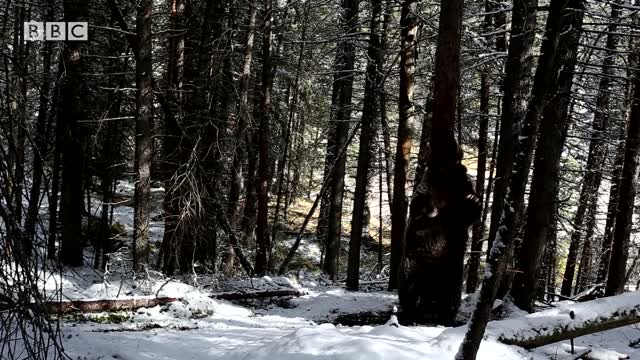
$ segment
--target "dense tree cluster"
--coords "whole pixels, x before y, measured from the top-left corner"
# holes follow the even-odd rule
[[[255,275],[285,272],[299,265],[293,261],[303,236],[314,235],[323,251],[321,264],[313,264],[333,281],[345,280],[348,289],[359,289],[362,248],[377,245],[377,271],[388,275],[388,288],[399,292],[404,322],[454,323],[462,292],[481,291],[469,331],[477,340],[465,342],[459,356],[469,359],[487,321],[495,297],[511,296],[518,307],[534,312],[535,301],[550,301],[596,288],[604,295],[619,294],[637,276],[638,252],[634,227],[637,160],[640,143],[640,39],[637,1],[532,0],[496,1],[285,0],[41,1],[10,0],[0,7],[0,253],[25,260],[43,254],[68,266],[90,265],[104,269],[114,251],[125,244],[136,277],[153,268],[169,275],[197,271]],[[22,24],[26,21],[88,21],[89,41],[25,42]],[[122,181],[133,183],[133,233],[120,244],[112,210],[122,202],[115,185]],[[160,242],[150,241],[150,222],[163,223],[164,235]],[[294,233],[293,247],[286,241]]]

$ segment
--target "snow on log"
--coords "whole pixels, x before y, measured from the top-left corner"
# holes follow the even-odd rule
[[[138,297],[134,298],[114,299],[79,300],[53,302],[48,302],[43,304],[47,311],[51,313],[67,314],[77,312],[99,312],[122,311],[134,310],[140,308],[167,304],[175,301],[179,301],[179,298],[165,297]]]
[[[219,293],[209,296],[214,299],[220,299],[232,301],[235,300],[261,299],[265,298],[278,297],[296,297],[304,295],[305,293],[299,290],[295,289],[278,289],[274,290],[252,291],[224,292],[226,293]]]
[[[176,301],[182,301],[183,297],[151,297],[139,296],[141,297],[129,297],[114,299],[87,299],[55,301],[48,301],[41,304],[42,308],[49,313],[66,314],[80,312],[84,312],[88,313],[93,312],[130,311],[145,307],[153,307],[159,305],[164,305]],[[260,299],[279,297],[295,297],[304,295],[304,292],[296,289],[270,289],[272,290],[250,291],[244,291],[217,293],[211,294],[209,297],[213,299],[219,299],[232,301],[237,300]],[[12,310],[17,305],[14,303],[0,301],[0,311]]]
[[[528,349],[534,348],[549,344],[640,322],[640,292],[635,292],[574,304],[559,304],[556,308],[531,314],[518,318],[489,322],[487,329],[487,335],[494,337],[503,343],[511,345],[515,345]]]

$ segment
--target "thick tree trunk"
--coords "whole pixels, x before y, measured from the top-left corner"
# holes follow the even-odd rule
[[[460,73],[460,46],[462,22],[462,0],[442,1],[441,7],[435,70],[431,149],[428,159],[427,172],[414,192],[410,208],[409,222],[399,276],[399,298],[401,307],[400,320],[406,323],[418,323],[435,322],[441,324],[452,324],[459,307],[462,289],[464,254],[470,225],[479,219],[481,210],[471,182],[462,163],[462,152],[454,138],[457,90]]]
[[[413,99],[414,93],[415,51],[418,23],[415,14],[415,0],[405,0],[402,5],[400,24],[401,24],[401,37],[400,84],[398,132],[398,139],[395,156],[392,208],[391,252],[389,284],[389,291],[398,288],[398,275],[402,257],[402,250],[406,227],[408,204],[408,199],[406,195],[407,173],[409,169],[410,156],[411,152],[415,114]]]
[[[526,107],[529,91],[530,81],[533,62],[532,50],[537,23],[535,10],[539,0],[515,1],[513,11],[510,38],[505,72],[504,91],[502,102],[502,114],[500,118],[500,129],[499,146],[496,168],[487,250],[487,259],[490,255],[493,242],[497,234],[505,208],[507,189],[510,185],[517,151],[513,150],[514,144],[517,140],[527,113]],[[499,39],[499,46],[504,46]]]
[[[605,295],[614,295],[624,291],[628,249],[634,209],[637,163],[637,158],[640,147],[640,71],[637,67],[632,73],[631,84],[633,93],[625,146],[625,154],[621,177],[619,200],[613,236],[608,274],[605,290]],[[640,46],[633,50],[637,52],[636,56],[640,56]]]
[[[525,95],[529,58],[523,67],[520,58],[526,56],[531,48],[535,29],[535,9],[537,1],[527,2],[515,2],[513,10],[512,35],[509,47],[505,81],[505,95],[503,99],[503,111],[501,122],[500,144],[492,218],[488,257],[478,302],[470,320],[465,337],[456,358],[474,360],[483,337],[496,296],[506,268],[509,264],[513,250],[519,212],[524,200],[524,190],[528,176],[523,171],[528,168],[526,154],[526,143],[519,142],[518,135],[524,113],[521,104]],[[528,105],[525,134],[531,136],[536,133],[530,129],[536,127],[538,108],[542,102],[541,90],[545,89],[551,81],[548,77],[554,60],[555,48],[560,33],[563,2],[559,1],[552,1],[542,53],[534,82],[534,97]],[[511,176],[514,169],[519,172]],[[508,177],[500,180],[503,175]]]
[[[371,0],[372,10],[370,24],[370,35],[368,49],[368,60],[365,83],[365,91],[361,123],[361,129],[353,209],[351,225],[351,233],[348,258],[346,286],[352,290],[358,290],[360,270],[360,254],[363,232],[368,226],[368,218],[364,216],[367,198],[367,190],[371,163],[372,147],[372,142],[375,137],[375,123],[379,116],[379,99],[378,86],[381,80],[380,75],[382,71],[382,54],[380,46],[380,28],[379,30],[382,0]]]
[[[83,249],[81,237],[84,185],[82,173],[84,166],[84,154],[83,149],[84,131],[78,121],[86,118],[84,114],[82,98],[85,94],[86,84],[82,79],[83,65],[84,59],[82,42],[72,42],[66,42],[63,56],[65,77],[63,81],[62,89],[61,110],[59,117],[59,126],[63,126],[62,145],[62,168],[61,201],[62,223],[61,259],[64,265],[79,266],[83,265]],[[88,4],[81,0],[64,0],[64,21],[85,21],[88,13]]]
[[[152,59],[151,28],[152,0],[144,0],[138,5],[137,14],[137,31],[138,49],[136,53],[136,83],[137,91],[136,114],[135,159],[134,165],[136,176],[134,195],[134,226],[133,249],[133,269],[139,274],[144,271],[148,261],[149,247],[149,224],[150,218],[149,214],[150,198],[151,134],[151,126],[153,106],[152,75]]]
[[[606,51],[602,66],[602,75],[599,80],[596,107],[592,124],[592,132],[588,158],[586,168],[586,173],[583,183],[578,206],[573,220],[574,230],[572,236],[562,285],[561,294],[565,296],[570,296],[572,292],[572,282],[574,275],[577,257],[583,234],[585,235],[580,265],[582,271],[578,274],[581,279],[588,279],[589,275],[583,272],[590,272],[590,267],[586,265],[590,260],[591,235],[595,224],[594,216],[598,192],[602,175],[602,169],[607,150],[606,137],[609,121],[608,111],[610,86],[617,44],[617,20],[620,10],[618,4],[612,3],[610,19],[611,22],[607,30]],[[587,225],[587,229],[583,228],[583,224]],[[583,288],[584,282],[578,288]]]
[[[553,62],[552,72],[559,75],[551,82],[556,85],[546,89],[551,96],[544,108],[534,164],[534,170],[527,212],[525,234],[517,259],[518,273],[514,282],[513,294],[516,305],[528,311],[533,311],[536,292],[539,284],[537,278],[548,232],[553,222],[553,213],[547,210],[554,208],[557,198],[560,160],[569,124],[568,112],[573,75],[577,58],[577,50],[580,39],[584,6],[583,0],[572,0],[567,3],[551,2],[550,20],[557,23],[552,25],[555,29],[547,32],[547,37],[556,37],[558,41],[557,54]]]
[[[344,180],[346,168],[346,158],[338,158],[337,154],[347,141],[350,119],[354,76],[355,52],[355,38],[351,35],[358,30],[358,0],[342,0],[342,26],[345,36],[338,47],[335,63],[335,72],[333,86],[329,139],[327,146],[327,160],[325,164],[325,175],[328,171],[328,165],[338,159],[337,163],[329,184],[329,191],[322,204],[326,216],[325,251],[323,269],[333,280],[337,275],[340,250],[340,241],[342,229],[342,205],[344,193]]]

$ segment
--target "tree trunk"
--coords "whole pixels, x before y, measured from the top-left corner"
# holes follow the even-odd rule
[[[484,66],[481,73],[480,98],[480,104],[478,150],[476,185],[475,192],[481,201],[484,196],[484,187],[486,167],[489,114],[490,89],[489,76],[489,66]],[[472,228],[472,235],[468,265],[466,287],[466,293],[474,293],[478,285],[478,273],[480,262],[480,253],[482,249],[482,237],[484,229],[484,222],[476,222]],[[491,30],[491,17],[492,7],[488,1],[485,1],[485,16],[483,26],[483,31],[488,34]]]
[[[517,137],[524,115],[521,104],[526,93],[526,80],[530,58],[523,64],[520,59],[523,55],[528,54],[531,48],[534,34],[537,1],[514,3],[512,24],[512,32],[507,61],[500,135],[500,145],[494,197],[489,249],[486,268],[477,305],[473,313],[464,339],[456,358],[474,360],[483,337],[500,284],[513,252],[518,212],[522,205],[527,177],[522,173],[517,176],[511,176],[514,167],[522,172],[523,153],[519,149],[520,142]],[[550,72],[550,66],[553,62],[560,24],[557,19],[561,17],[561,1],[553,1],[548,19],[547,31],[543,43],[543,49],[534,84],[534,89],[544,89],[550,81],[546,77]],[[519,160],[518,167],[514,166],[513,159]],[[534,125],[529,117],[528,126]],[[528,117],[535,114],[528,112]],[[509,177],[500,179],[503,175]]]
[[[608,128],[609,118],[608,110],[609,104],[609,91],[617,44],[617,21],[620,11],[619,6],[613,2],[609,20],[611,21],[607,31],[606,50],[602,66],[602,75],[599,82],[596,103],[596,107],[592,124],[592,132],[585,177],[583,183],[578,206],[573,220],[574,230],[572,236],[562,285],[561,294],[565,296],[570,296],[572,292],[572,282],[574,275],[578,249],[580,247],[583,233],[585,237],[580,265],[583,271],[590,271],[589,267],[585,266],[587,262],[591,262],[588,258],[590,251],[591,236],[586,236],[588,232],[593,233],[594,220],[592,219],[594,215],[598,192],[602,175],[602,168],[606,155],[607,146],[606,141],[606,132]],[[587,224],[591,230],[583,228],[583,224]],[[578,274],[584,278],[585,274]]]
[[[640,71],[637,67],[632,73],[631,84],[633,93],[625,146],[624,164],[622,169],[618,209],[615,221],[608,274],[605,290],[605,296],[614,295],[624,291],[628,249],[634,208],[637,162],[638,151],[640,147]],[[633,49],[635,56],[640,56],[640,46]]]
[[[175,189],[176,183],[175,177],[179,166],[182,136],[182,130],[179,123],[183,115],[183,110],[181,104],[181,95],[183,88],[184,50],[185,42],[184,36],[181,32],[184,25],[184,14],[187,0],[170,0],[170,28],[172,33],[169,44],[169,57],[167,67],[168,96],[172,103],[165,108],[165,132],[163,144],[165,195],[163,202],[165,229],[162,244],[162,260],[163,264],[162,271],[166,274],[172,274],[177,264],[177,250],[180,236],[178,224],[179,220],[179,212],[178,203],[180,195],[179,190]]]
[[[42,181],[44,174],[44,167],[46,156],[48,152],[47,129],[49,126],[50,87],[51,81],[50,75],[51,61],[51,44],[46,42],[42,50],[43,66],[42,83],[39,90],[39,101],[36,136],[33,152],[33,169],[32,184],[29,197],[29,205],[27,213],[27,218],[25,222],[25,239],[31,244],[34,240],[40,203]],[[53,6],[48,6],[48,14],[51,14]],[[25,249],[28,249],[29,245],[25,244]],[[26,251],[30,254],[30,250]]]
[[[152,71],[151,17],[152,11],[152,0],[144,0],[138,5],[137,14],[137,33],[138,49],[136,53],[136,83],[137,91],[136,114],[135,161],[134,165],[136,174],[136,178],[134,194],[134,226],[133,249],[133,269],[139,274],[144,271],[148,261],[149,249],[149,231],[150,181],[151,147],[151,125],[153,108]]]
[[[256,185],[258,205],[256,235],[256,242],[257,246],[255,267],[255,271],[258,276],[264,276],[268,270],[270,248],[271,246],[268,229],[268,185],[270,172],[269,169],[269,145],[271,110],[271,99],[272,71],[271,55],[272,47],[272,0],[265,0],[265,27],[263,35],[262,54],[262,89],[260,103],[261,115],[259,129],[259,151],[258,176]]]
[[[527,113],[526,102],[529,97],[529,91],[531,72],[533,65],[532,49],[537,25],[535,10],[538,4],[538,0],[528,0],[524,2],[518,1],[514,3],[511,28],[511,33],[505,70],[504,91],[502,102],[502,114],[500,118],[500,131],[494,188],[487,249],[487,258],[489,258],[493,242],[496,237],[505,209],[507,189],[512,179],[515,156],[519,153],[514,150],[514,144],[517,140]]]
[[[625,149],[626,128],[623,124],[620,128],[616,153],[611,179],[611,183],[605,228],[602,240],[601,252],[596,280],[597,283],[604,283],[607,277],[611,254],[611,247],[613,239],[613,233],[618,209],[618,205],[620,193],[620,186],[622,179],[621,174],[624,162]]]
[[[227,210],[230,222],[234,231],[237,223],[238,202],[242,188],[243,176],[243,167],[246,156],[245,142],[247,134],[247,128],[251,122],[248,101],[249,85],[251,74],[251,67],[256,25],[256,18],[257,8],[254,0],[249,3],[249,9],[245,43],[244,47],[243,56],[239,86],[239,96],[238,109],[236,110],[239,121],[236,130],[236,140],[232,169],[233,179],[231,183],[228,206]]]
[[[83,247],[81,239],[81,235],[84,186],[82,171],[84,167],[83,141],[85,136],[85,131],[78,121],[86,118],[84,114],[82,98],[86,91],[87,84],[82,80],[82,76],[84,59],[82,42],[75,42],[71,41],[66,43],[63,55],[65,77],[62,86],[61,111],[59,117],[59,123],[63,127],[62,142],[62,171],[61,200],[62,224],[61,259],[64,265],[81,266],[83,262]],[[64,20],[68,22],[86,20],[88,13],[88,4],[80,0],[64,0]]]
[[[480,206],[471,181],[462,162],[462,152],[454,138],[456,111],[457,87],[460,74],[460,46],[462,23],[462,0],[442,1],[441,6],[435,72],[431,146],[426,173],[419,186],[415,189],[410,208],[409,222],[399,276],[399,298],[401,307],[400,320],[406,323],[419,323],[434,322],[445,325],[453,324],[460,304],[462,289],[464,254],[470,225],[480,218]]]
[[[565,5],[556,3],[555,14],[558,18],[549,17],[559,25],[555,30],[559,32],[557,54],[554,60],[553,73],[560,73],[553,83],[557,85],[547,90],[551,97],[544,108],[540,129],[528,206],[524,239],[517,259],[518,273],[514,282],[514,298],[516,305],[525,310],[533,311],[536,291],[538,285],[537,276],[549,229],[552,224],[553,214],[547,210],[555,207],[558,185],[560,159],[569,124],[568,108],[570,100],[572,80],[577,58],[577,48],[580,40],[584,3],[580,0],[573,0]],[[554,35],[547,33],[549,37]]]
[[[402,4],[401,17],[400,21],[402,42],[401,47],[400,74],[399,115],[398,124],[398,139],[395,157],[392,208],[391,253],[389,283],[389,291],[398,288],[398,277],[402,256],[402,250],[406,228],[408,200],[406,194],[407,173],[409,166],[415,117],[415,111],[413,102],[414,90],[415,57],[418,23],[415,14],[415,0],[405,0]]]
[[[349,122],[351,115],[351,108],[354,76],[355,53],[356,49],[353,35],[358,29],[358,0],[342,0],[342,27],[344,31],[345,37],[338,46],[335,64],[335,71],[332,94],[332,105],[330,123],[329,140],[327,146],[327,160],[325,164],[325,175],[328,171],[328,165],[338,159],[335,170],[330,180],[328,193],[323,202],[323,207],[326,218],[325,258],[324,256],[323,271],[333,279],[337,276],[340,250],[342,207],[344,192],[344,181],[346,166],[346,158],[337,158],[337,152],[346,144],[349,128]]]
[[[380,45],[380,28],[379,30],[382,0],[372,0],[371,4],[372,10],[370,24],[370,35],[368,49],[368,60],[365,83],[365,91],[362,114],[360,139],[353,210],[351,225],[351,234],[349,248],[346,285],[348,289],[357,291],[359,286],[360,264],[360,254],[363,232],[368,225],[368,220],[364,215],[367,198],[367,191],[372,151],[372,142],[375,136],[375,129],[374,125],[379,116],[379,99],[378,86],[381,79],[380,75],[382,71],[382,53]]]

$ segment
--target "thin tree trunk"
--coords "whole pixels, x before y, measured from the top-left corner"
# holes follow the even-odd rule
[[[49,125],[50,86],[51,82],[50,74],[51,60],[51,44],[46,42],[42,50],[43,66],[43,80],[39,90],[39,102],[35,146],[33,152],[33,169],[32,184],[29,199],[29,203],[25,225],[25,238],[29,243],[33,243],[36,230],[36,225],[40,203],[42,181],[44,173],[44,169],[45,157],[48,152],[48,145],[46,137],[47,129]],[[49,6],[48,14],[51,14],[52,6]]]
[[[551,3],[552,9],[549,17],[559,25],[554,30],[562,36],[547,32],[548,37],[558,36],[557,55],[551,54],[554,58],[552,72],[559,75],[551,83],[556,85],[546,89],[552,96],[544,107],[535,159],[533,176],[527,212],[525,234],[517,259],[518,273],[514,282],[514,302],[521,308],[528,311],[533,311],[538,284],[537,278],[548,232],[553,223],[553,213],[547,210],[554,208],[557,200],[560,159],[570,121],[568,113],[573,75],[577,58],[577,50],[580,39],[584,7],[582,0],[572,0],[567,3]]]
[[[620,186],[622,179],[621,174],[624,162],[625,148],[626,127],[622,124],[620,131],[614,164],[612,173],[608,207],[604,233],[602,240],[601,252],[596,280],[597,283],[604,283],[607,277],[611,254],[611,247],[613,239],[613,233],[618,209],[618,205],[620,193]]]
[[[402,258],[402,251],[406,227],[408,204],[406,193],[407,174],[409,167],[415,117],[415,111],[413,102],[415,63],[414,55],[417,38],[418,23],[415,14],[415,0],[405,0],[402,4],[401,17],[400,21],[401,27],[400,93],[399,103],[398,138],[395,156],[393,196],[392,203],[391,255],[390,264],[389,291],[398,288],[398,274]]]
[[[482,200],[484,196],[484,187],[486,167],[487,151],[487,142],[488,132],[490,96],[489,69],[486,65],[481,72],[480,98],[479,133],[478,144],[478,156],[477,165],[476,186],[475,190],[478,197]],[[483,222],[476,222],[472,228],[472,234],[467,274],[466,289],[466,293],[473,293],[477,289],[478,283],[478,274],[480,262],[480,255],[482,248],[482,234],[484,226]],[[487,13],[484,18],[483,29],[485,33],[491,32],[491,15],[492,7],[488,1],[485,1],[485,12]]]
[[[624,164],[622,169],[619,199],[611,249],[611,255],[604,295],[609,296],[617,294],[624,290],[628,251],[636,191],[635,189],[636,183],[637,158],[640,147],[640,71],[637,67],[632,73],[631,84],[633,93],[625,146]],[[631,55],[640,57],[640,47],[636,47]]]
[[[362,114],[360,140],[356,178],[356,184],[351,226],[351,235],[349,248],[346,285],[349,290],[358,290],[359,286],[360,264],[360,253],[363,233],[363,229],[368,226],[368,219],[364,215],[367,198],[367,191],[372,151],[372,142],[375,137],[375,130],[374,125],[379,116],[379,98],[378,87],[380,80],[382,61],[382,54],[380,46],[380,36],[379,29],[382,0],[372,0],[371,5],[370,35],[368,49],[368,60],[365,83],[365,91]]]
[[[163,264],[162,271],[166,274],[172,274],[177,264],[177,250],[179,237],[178,220],[179,216],[178,199],[180,195],[175,187],[175,176],[179,166],[181,138],[183,134],[179,122],[183,115],[181,96],[183,85],[184,54],[185,38],[181,32],[184,22],[184,15],[187,0],[170,0],[170,26],[172,34],[170,39],[169,56],[167,67],[168,94],[171,100],[171,105],[165,108],[165,133],[163,145],[165,168],[164,172],[165,190],[165,196],[163,202],[165,229],[162,244],[162,260]]]
[[[248,100],[249,85],[251,74],[251,66],[256,26],[256,18],[257,8],[254,0],[249,3],[249,9],[245,43],[241,71],[239,89],[239,100],[237,112],[239,121],[236,131],[236,141],[232,168],[233,179],[231,183],[227,210],[232,230],[235,231],[237,222],[238,204],[243,182],[243,167],[246,156],[246,146],[247,128],[251,123]]]
[[[590,218],[594,216],[598,190],[600,185],[603,164],[606,157],[606,151],[607,147],[605,135],[608,128],[609,118],[608,110],[609,102],[609,89],[611,80],[610,75],[612,74],[617,43],[617,21],[620,11],[619,6],[613,2],[610,16],[611,24],[608,26],[605,57],[602,64],[602,75],[599,82],[596,103],[596,107],[592,124],[592,132],[588,159],[586,167],[586,173],[583,183],[578,206],[573,220],[574,230],[572,236],[562,285],[561,294],[565,296],[570,296],[572,292],[572,281],[574,276],[578,250],[581,244],[583,232],[585,237],[580,265],[583,271],[590,271],[590,267],[585,266],[589,260],[591,237],[585,234],[590,230],[582,228],[584,223],[590,226],[592,234],[594,221]],[[584,277],[584,273],[580,272],[579,276]]]
[[[263,33],[262,56],[262,92],[260,102],[261,115],[259,129],[259,151],[258,176],[256,185],[258,205],[256,235],[256,242],[257,246],[255,268],[256,275],[264,276],[268,270],[269,260],[268,260],[271,244],[268,231],[268,184],[270,172],[269,169],[269,144],[271,113],[271,90],[273,78],[271,57],[272,57],[272,0],[265,0],[265,28]]]
[[[354,76],[355,54],[355,40],[352,36],[358,29],[358,0],[343,0],[341,5],[342,9],[342,27],[344,31],[345,37],[338,46],[335,64],[335,72],[333,84],[329,139],[327,146],[327,160],[325,164],[325,175],[328,171],[328,166],[337,159],[336,167],[329,184],[329,190],[323,202],[323,206],[326,219],[325,256],[322,270],[333,279],[337,276],[340,251],[340,244],[342,229],[342,205],[344,193],[344,180],[346,168],[346,158],[337,158],[337,153],[347,141],[350,119]]]
[[[528,0],[524,2],[519,1],[515,2],[512,16],[511,31],[505,72],[504,87],[504,93],[502,101],[502,114],[500,118],[500,130],[499,145],[495,176],[487,251],[487,260],[490,256],[493,242],[497,235],[501,220],[505,210],[507,188],[511,182],[516,153],[513,142],[517,140],[527,112],[526,103],[529,96],[530,77],[533,66],[532,50],[537,23],[535,10],[538,4],[538,0]]]
[[[151,126],[153,106],[152,75],[152,59],[151,28],[152,0],[142,0],[137,9],[137,31],[138,49],[136,53],[136,83],[137,91],[136,114],[135,160],[134,165],[136,176],[134,195],[134,225],[133,248],[133,269],[139,274],[144,271],[148,261],[149,249],[149,231],[150,181],[151,147]]]

